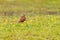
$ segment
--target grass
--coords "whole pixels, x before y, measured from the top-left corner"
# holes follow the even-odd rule
[[[3,17],[0,17],[0,21],[1,19],[0,24],[0,39],[5,40],[54,40],[52,39],[57,40],[59,40],[60,38],[60,23],[59,19],[60,21],[60,16],[58,15],[59,16],[55,15],[42,15],[38,16],[40,15],[35,15],[35,17],[32,16],[32,17],[29,16],[29,17],[27,17],[27,19],[24,23],[19,23],[15,20],[18,20],[19,17],[15,17],[15,16],[11,18],[12,17],[4,17],[6,18],[5,21],[1,18]],[[28,19],[28,18],[29,18],[31,19]],[[43,17],[44,17],[44,18],[43,19]]]
[[[60,10],[60,1],[58,0],[49,0],[51,1],[47,0],[18,0],[12,1],[0,0],[0,13],[1,11],[0,15],[3,15],[4,12],[10,13],[12,10],[15,14],[16,11],[16,14],[12,15],[14,16],[0,16],[0,40],[60,40],[60,15],[52,15],[54,14],[50,15],[44,15],[43,13],[49,14],[46,12],[50,10],[53,11],[57,12],[55,11],[59,12]],[[27,20],[23,23],[18,23],[20,16],[19,15],[23,14],[21,13],[26,13],[26,16]],[[41,15],[39,14],[42,13]],[[17,14],[17,17],[16,15]]]

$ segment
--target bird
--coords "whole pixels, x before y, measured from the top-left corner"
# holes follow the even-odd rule
[[[26,17],[24,13],[19,20],[19,23],[26,21]]]

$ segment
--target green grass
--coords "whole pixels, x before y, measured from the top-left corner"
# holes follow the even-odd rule
[[[0,5],[1,3],[0,8],[0,13],[1,11],[0,15],[3,15],[4,12],[10,13],[12,11],[17,13],[12,16],[0,16],[0,40],[60,40],[60,15],[44,15],[43,13],[49,14],[46,12],[50,10],[51,11],[59,12],[60,10],[60,0],[18,0],[12,1],[0,0]],[[18,23],[19,19],[20,18],[22,13],[26,13],[26,16],[27,20],[23,23]],[[41,15],[39,14],[42,13]]]
[[[35,17],[32,16],[31,18],[30,16],[28,17],[27,18],[26,22],[22,23],[18,23],[17,21],[12,21],[16,18],[18,19],[19,17],[15,17],[15,16],[11,18],[12,17],[5,17],[8,22],[3,22],[3,18],[1,16],[0,19],[1,20],[0,23],[1,21],[0,26],[0,39],[7,40],[54,40],[52,39],[57,40],[59,40],[60,38],[60,16],[58,15],[35,15]],[[44,17],[44,18],[43,19],[43,17]],[[31,19],[28,19],[29,18]],[[32,21],[31,22],[31,20],[32,20]]]

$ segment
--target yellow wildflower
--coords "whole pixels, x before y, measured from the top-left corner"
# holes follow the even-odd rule
[[[3,22],[4,24],[8,23],[8,20],[6,18]]]
[[[30,20],[30,24],[32,21],[33,20]]]

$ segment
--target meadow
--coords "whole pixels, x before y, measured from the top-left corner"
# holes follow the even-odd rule
[[[23,0],[19,0],[12,2],[14,1],[9,1],[3,0],[5,1],[1,0],[0,1],[0,40],[60,40],[60,15],[56,14],[58,15],[55,14],[54,16],[54,14],[48,15],[48,13],[46,12],[51,11],[58,12],[59,14],[60,8],[59,10],[60,6],[59,2],[60,4],[59,0],[52,0],[54,1],[50,0],[52,1],[46,0],[48,1],[44,0],[40,1],[42,0],[28,0],[30,1],[26,0],[27,1]],[[26,21],[22,23],[20,23],[18,22],[22,14],[25,14],[26,16]],[[14,14],[12,15],[13,14],[9,15],[9,14],[12,10]],[[7,12],[8,15],[4,15],[4,12]]]
[[[27,16],[27,20],[23,23],[18,23],[17,19],[18,21],[19,19],[20,18],[15,16],[13,17],[0,17],[0,22],[1,20],[0,25],[0,40],[59,40],[60,38],[60,15],[56,16],[57,15],[39,15],[41,16],[37,15],[38,16],[35,15],[34,17],[32,16],[33,17]],[[4,18],[6,19],[1,19]],[[44,16],[44,17],[43,18],[43,16]],[[11,21],[11,19],[12,19],[12,20]]]

